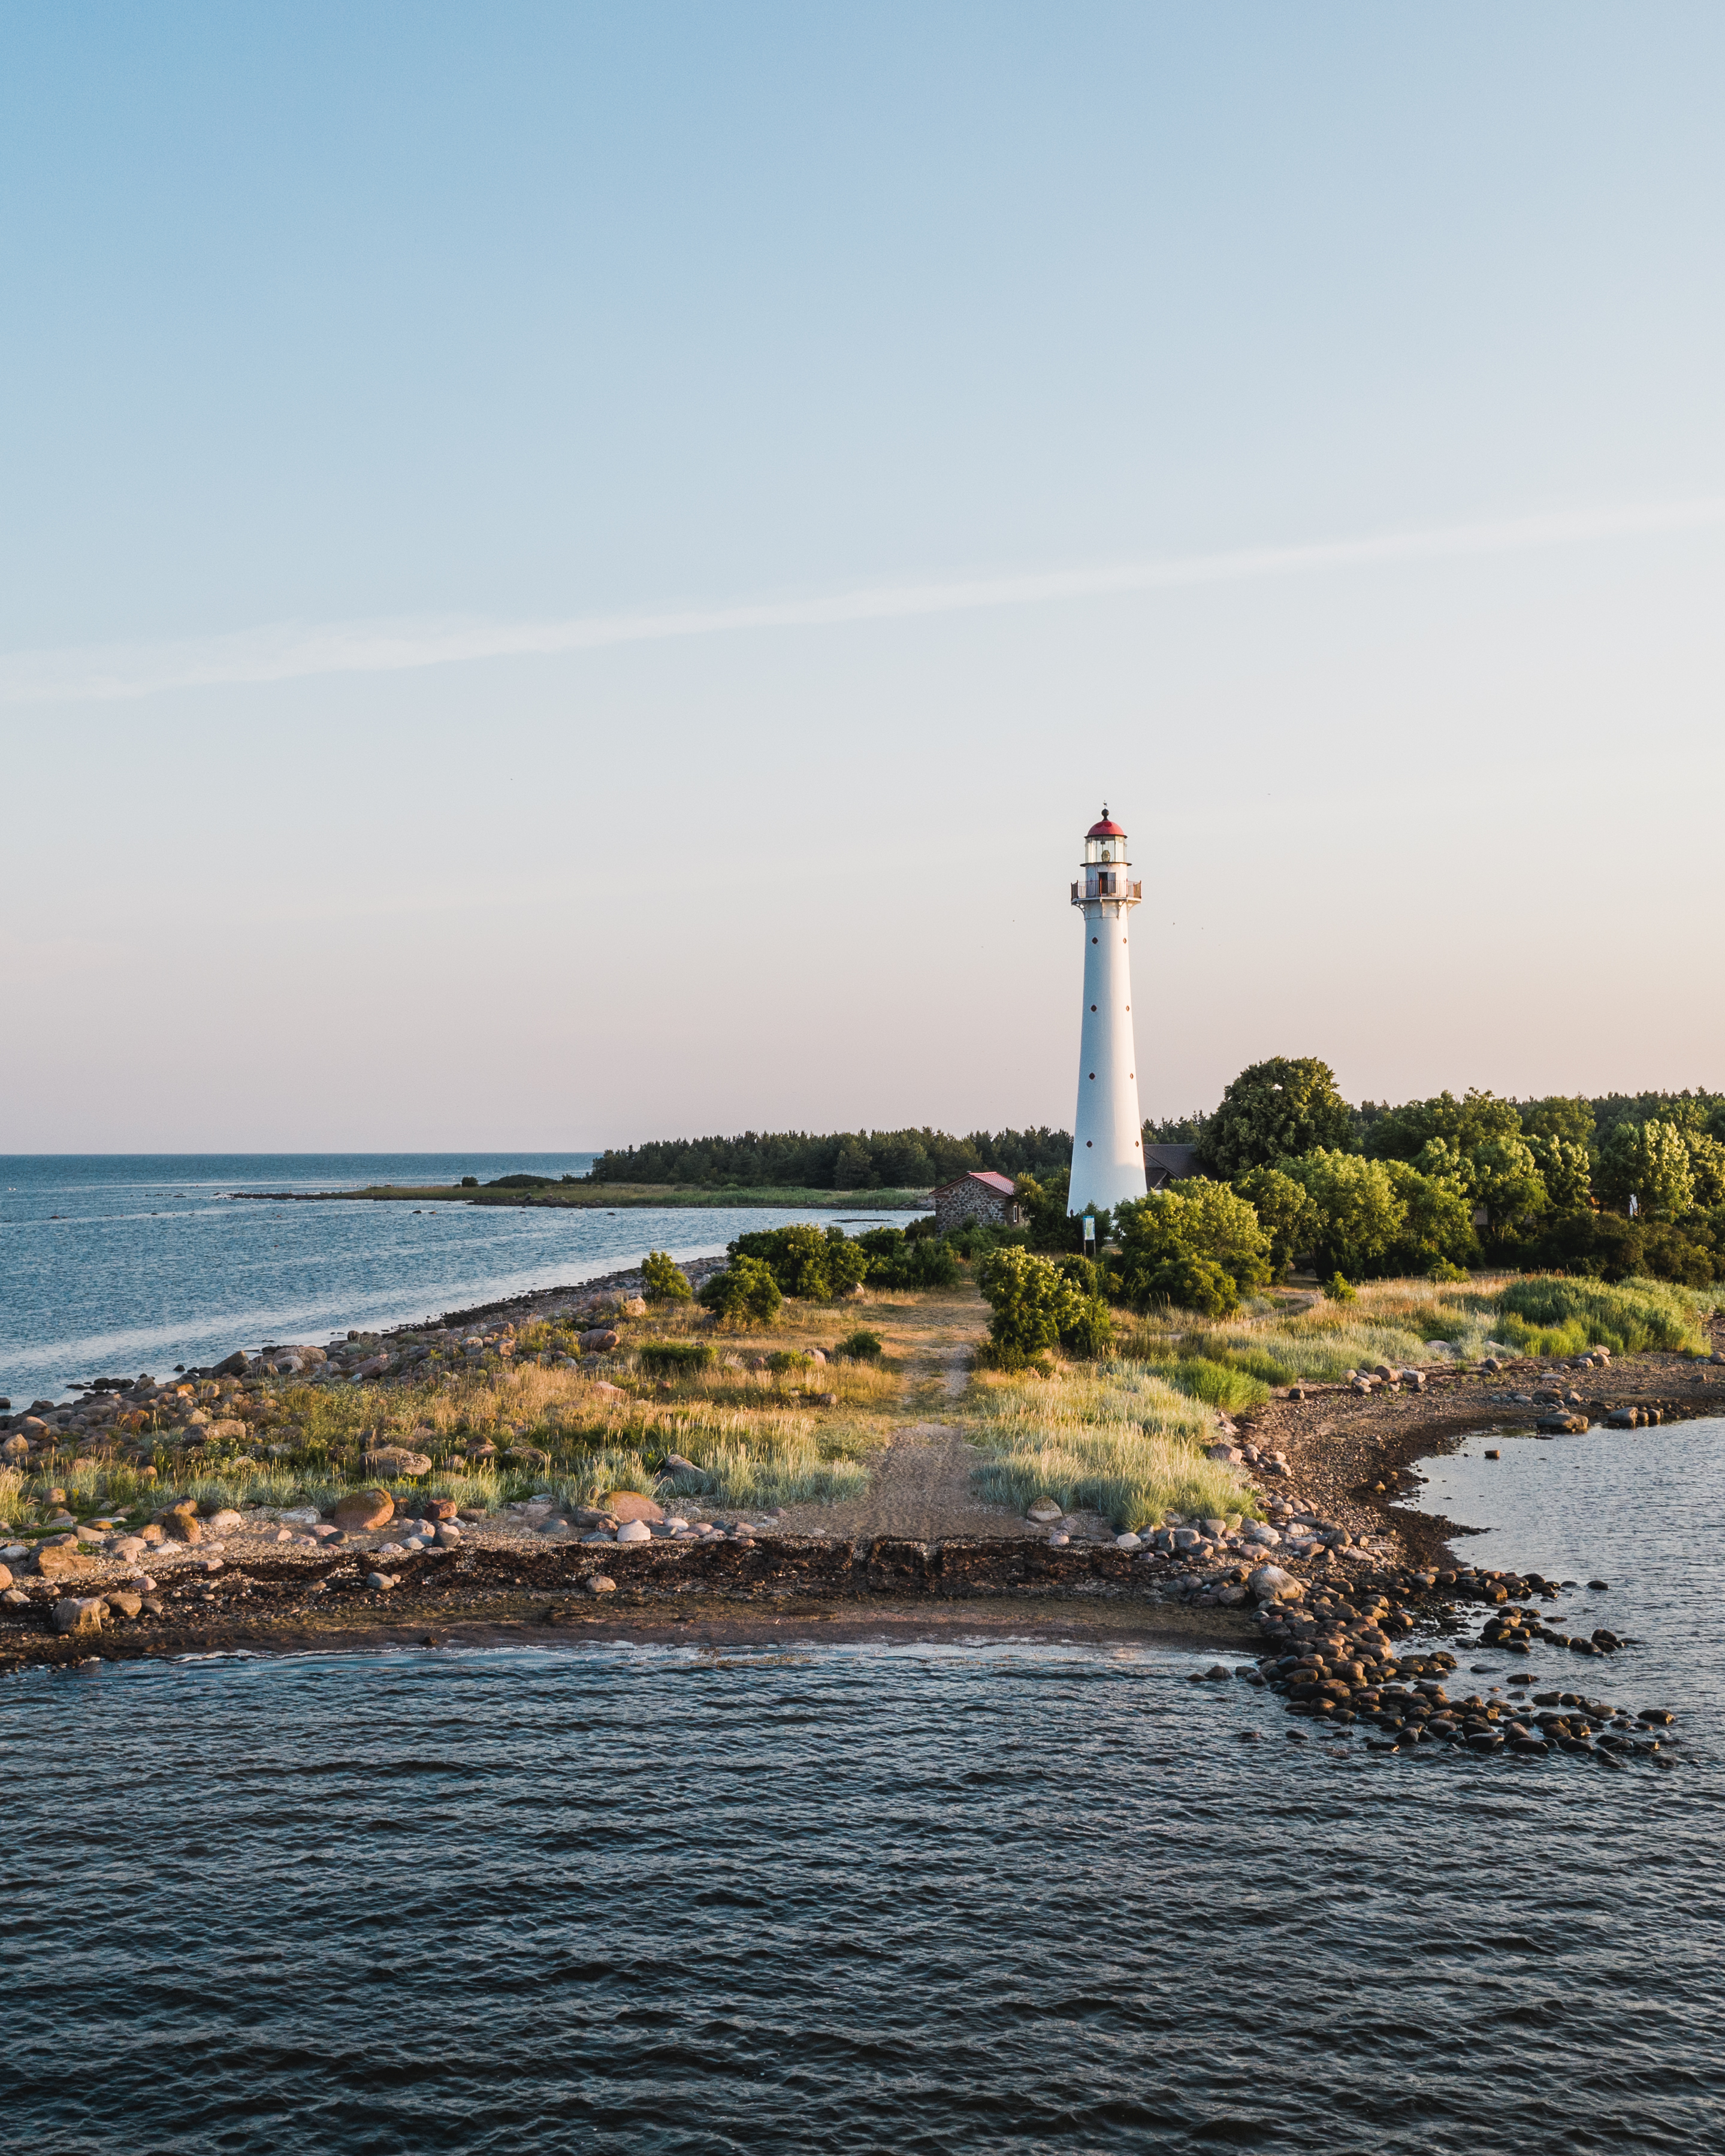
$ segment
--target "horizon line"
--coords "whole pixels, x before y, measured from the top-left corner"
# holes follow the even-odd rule
[[[1674,502],[1622,505],[1355,537],[915,584],[864,587],[824,595],[706,605],[669,611],[514,622],[458,617],[398,618],[315,624],[291,621],[201,637],[123,645],[46,649],[0,654],[0,704],[121,701],[187,688],[260,685],[344,673],[387,673],[505,658],[539,656],[754,629],[819,627],[896,620],[1304,573],[1332,568],[1507,552],[1696,530],[1725,523],[1725,495]]]

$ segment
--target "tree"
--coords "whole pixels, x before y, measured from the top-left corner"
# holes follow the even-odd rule
[[[1472,1219],[1472,1205],[1464,1191],[1451,1179],[1430,1178],[1406,1163],[1384,1163],[1394,1195],[1403,1206],[1404,1216],[1399,1239],[1385,1255],[1386,1268],[1405,1273],[1430,1273],[1435,1265],[1457,1269],[1479,1262],[1481,1255]]]
[[[1543,1181],[1553,1209],[1559,1214],[1592,1209],[1592,1165],[1585,1143],[1565,1137],[1536,1133],[1528,1138],[1528,1147]]]
[[[1317,1209],[1322,1221],[1315,1253],[1319,1276],[1338,1270],[1352,1281],[1385,1271],[1391,1253],[1403,1239],[1408,1211],[1384,1162],[1346,1154],[1339,1151],[1319,1149],[1296,1159],[1283,1160],[1281,1170],[1304,1188]]]
[[[1275,1165],[1285,1156],[1299,1156],[1327,1147],[1343,1147],[1351,1141],[1353,1115],[1337,1091],[1330,1066],[1316,1058],[1277,1058],[1250,1066],[1230,1084],[1215,1113],[1207,1120],[1199,1141],[1199,1160],[1208,1173],[1229,1180],[1259,1166]]]
[[[1693,1202],[1703,1209],[1712,1209],[1725,1202],[1725,1145],[1702,1130],[1689,1130],[1683,1132],[1693,1187]]]
[[[1041,1178],[1022,1174],[1016,1178],[1017,1199],[1025,1214],[1031,1247],[1040,1250],[1083,1252],[1083,1216],[1067,1212],[1070,1168]],[[1097,1247],[1106,1242],[1111,1231],[1111,1216],[1107,1208],[1093,1209]]]
[[[1401,1159],[1418,1163],[1422,1151],[1433,1139],[1441,1139],[1455,1153],[1470,1157],[1481,1146],[1494,1140],[1522,1139],[1522,1116],[1515,1102],[1471,1087],[1461,1101],[1447,1091],[1432,1098],[1391,1109],[1373,1121],[1366,1133],[1365,1150],[1371,1158]]]
[[[1058,1345],[1076,1354],[1091,1355],[1105,1352],[1111,1336],[1108,1312],[1097,1298],[1085,1296],[1045,1257],[1013,1245],[992,1252],[978,1268],[978,1286],[991,1306],[990,1335],[996,1358],[1011,1363]]]
[[[1598,1177],[1599,1189],[1612,1202],[1625,1209],[1631,1194],[1636,1198],[1640,1211],[1652,1220],[1675,1220],[1690,1210],[1695,1203],[1695,1183],[1684,1132],[1673,1123],[1654,1119],[1639,1126],[1621,1122],[1611,1132],[1602,1151]]]
[[[1270,1261],[1274,1278],[1285,1278],[1296,1258],[1313,1248],[1321,1224],[1317,1208],[1302,1186],[1275,1168],[1260,1167],[1235,1179],[1233,1187],[1237,1194],[1251,1205],[1270,1245]]]
[[[693,1291],[687,1277],[667,1252],[650,1251],[642,1266],[644,1293],[649,1299],[678,1301],[691,1299]]]
[[[833,1172],[833,1188],[842,1190],[870,1187],[875,1179],[872,1155],[865,1141],[857,1135],[850,1134],[844,1138],[839,1148]]]
[[[1271,1276],[1271,1245],[1250,1204],[1224,1184],[1194,1178],[1118,1208],[1116,1215],[1117,1252],[1111,1262],[1120,1295],[1139,1310],[1171,1305],[1219,1317],[1237,1307],[1242,1295],[1266,1283]]]
[[[1588,1150],[1595,1135],[1595,1118],[1592,1102],[1582,1097],[1549,1096],[1519,1106],[1522,1128],[1531,1144],[1534,1140],[1557,1141]]]
[[[762,1325],[772,1323],[782,1306],[782,1295],[771,1270],[759,1260],[745,1255],[733,1255],[727,1269],[709,1277],[699,1291],[698,1300],[724,1323],[740,1325],[750,1322]]]
[[[733,1258],[741,1254],[760,1261],[769,1268],[782,1293],[809,1301],[829,1301],[861,1283],[869,1270],[868,1255],[859,1245],[848,1240],[836,1225],[824,1230],[812,1223],[796,1223],[784,1227],[746,1234],[734,1240],[727,1247]]]
[[[1536,1219],[1548,1209],[1550,1199],[1530,1147],[1517,1136],[1495,1136],[1476,1146],[1467,1156],[1472,1178],[1471,1190],[1476,1202],[1486,1207],[1492,1227],[1501,1234]]]

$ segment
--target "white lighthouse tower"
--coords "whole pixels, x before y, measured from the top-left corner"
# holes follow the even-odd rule
[[[1081,1053],[1068,1210],[1074,1214],[1146,1195],[1146,1175],[1136,1077],[1127,924],[1128,911],[1141,901],[1142,886],[1130,880],[1126,832],[1110,819],[1105,803],[1101,819],[1086,833],[1081,875],[1071,884],[1071,903],[1081,910],[1086,931]]]

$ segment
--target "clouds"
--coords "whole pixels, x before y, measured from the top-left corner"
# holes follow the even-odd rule
[[[270,625],[207,637],[121,646],[19,652],[0,658],[0,706],[86,704],[136,699],[171,691],[273,683],[339,675],[373,675],[710,636],[895,621],[1374,567],[1513,553],[1695,531],[1725,524],[1725,496],[1602,506],[1405,531],[996,576],[944,580],[665,610],[521,622],[459,617]]]

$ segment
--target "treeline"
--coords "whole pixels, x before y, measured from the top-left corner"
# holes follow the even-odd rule
[[[1703,1091],[1515,1100],[1476,1090],[1398,1105],[1343,1102],[1327,1065],[1317,1059],[1275,1058],[1241,1072],[1197,1132],[1199,1164],[1209,1178],[1227,1183],[1254,1207],[1281,1267],[1299,1255],[1349,1279],[1487,1264],[1579,1272],[1613,1281],[1637,1273],[1702,1285],[1725,1276],[1725,1096]]]
[[[973,1132],[962,1138],[924,1127],[896,1130],[826,1133],[748,1132],[738,1136],[654,1142],[623,1150],[608,1150],[596,1160],[587,1180],[593,1183],[622,1183],[684,1185],[710,1188],[793,1188],[845,1190],[924,1188],[972,1170],[989,1170],[1009,1176],[1050,1174],[1070,1169],[1071,1134],[1047,1128]]]

